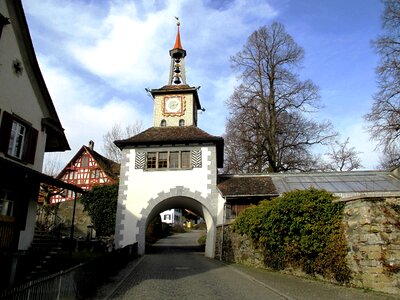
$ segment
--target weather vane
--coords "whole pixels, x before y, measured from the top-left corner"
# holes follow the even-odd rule
[[[176,17],[175,18],[177,21],[177,26],[181,26],[180,25],[179,17],[174,16]]]

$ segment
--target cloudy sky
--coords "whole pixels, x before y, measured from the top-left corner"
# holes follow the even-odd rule
[[[109,0],[22,0],[40,67],[64,128],[72,150],[59,156],[62,163],[67,163],[81,146],[93,140],[97,151],[103,154],[103,136],[115,124],[125,127],[141,119],[144,129],[152,126],[153,99],[147,95],[145,88],[159,88],[167,83],[170,59],[168,51],[173,47],[176,34],[175,16],[180,16],[182,45],[187,50],[186,65],[187,83],[192,86],[201,86],[199,93],[201,104],[207,110],[200,113],[198,126],[215,136],[224,134],[227,108],[226,102],[238,82],[237,75],[230,68],[230,57],[241,50],[249,35],[261,26],[277,21],[284,24],[287,31],[305,51],[305,58],[300,72],[301,78],[310,79],[320,88],[321,101],[324,106],[313,118],[331,121],[343,140],[349,137],[351,146],[362,152],[360,156],[365,169],[374,169],[378,163],[378,153],[374,152],[375,144],[369,140],[363,115],[369,111],[376,88],[375,68],[379,58],[371,46],[371,41],[381,33],[381,15],[383,8],[380,0],[214,0]]]

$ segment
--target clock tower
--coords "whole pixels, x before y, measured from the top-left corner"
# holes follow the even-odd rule
[[[158,89],[153,89],[150,91],[154,99],[154,113],[153,115],[154,127],[193,126],[197,126],[197,111],[201,109],[201,107],[197,91],[199,88],[187,86],[186,81],[185,62],[186,52],[182,46],[180,36],[180,24],[178,20],[177,25],[177,31],[176,40],[173,48],[169,51],[171,59],[170,68],[169,80],[168,84]]]
[[[202,217],[205,221],[207,228],[207,240],[205,250],[205,255],[213,258],[215,254],[216,226],[222,223],[223,217],[224,200],[217,187],[217,169],[223,167],[223,138],[209,134],[197,126],[197,113],[201,108],[198,93],[198,88],[189,86],[186,82],[185,65],[186,52],[182,47],[178,22],[176,40],[173,48],[169,52],[171,59],[169,80],[168,84],[158,89],[149,90],[154,99],[153,126],[138,134],[126,139],[113,142],[122,150],[122,156],[115,233],[115,244],[117,248],[123,247],[137,243],[138,254],[144,254],[146,242],[146,230],[150,222],[162,212],[172,209],[186,209]]]

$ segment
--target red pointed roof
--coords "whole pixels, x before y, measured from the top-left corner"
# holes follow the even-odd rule
[[[178,22],[178,28],[175,44],[173,48],[174,49],[182,49],[183,51],[183,48],[181,43],[180,34],[180,29],[179,31],[180,26]]]

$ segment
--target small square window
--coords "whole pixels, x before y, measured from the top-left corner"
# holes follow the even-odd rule
[[[88,160],[89,160],[87,155],[83,155],[82,158],[81,163],[81,167],[87,167],[88,165]]]
[[[177,151],[173,151],[175,152],[170,152],[170,160],[169,167],[173,169],[179,168],[179,152]]]
[[[159,152],[158,155],[159,153],[158,162],[158,168],[167,168],[168,166],[168,152]]]
[[[155,152],[148,152],[147,155],[147,168],[150,169],[155,169],[157,166],[156,161],[157,163],[157,153]]]
[[[99,169],[95,169],[90,171],[91,172],[91,176],[89,177],[94,178],[100,178],[100,171]]]
[[[190,162],[190,151],[182,151],[181,154],[181,168],[189,168],[191,167]]]

